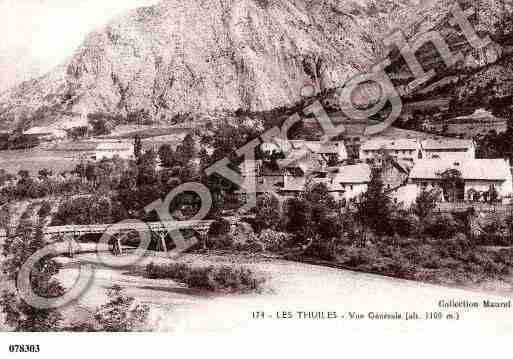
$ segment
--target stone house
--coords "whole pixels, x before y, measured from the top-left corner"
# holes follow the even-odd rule
[[[427,159],[457,160],[467,160],[475,158],[476,148],[474,141],[465,139],[439,139],[437,140],[431,139],[422,141],[421,145],[422,147],[422,158]]]
[[[123,159],[134,159],[134,146],[133,141],[117,140],[111,141],[102,141],[96,146],[95,153],[95,159],[100,160],[104,158],[111,159],[115,156],[117,156]]]
[[[379,166],[383,165],[384,155],[388,156],[396,160],[407,161],[413,163],[421,157],[421,146],[418,140],[412,139],[392,139],[375,137],[362,144],[359,155],[361,161],[372,165]]]
[[[504,200],[512,196],[513,188],[512,174],[509,161],[502,159],[476,159],[460,161],[437,159],[424,159],[416,162],[411,171],[407,187],[399,201],[407,203],[413,203],[418,195],[424,190],[438,190],[441,194],[440,202],[483,202],[491,199],[491,191],[496,192],[497,200]],[[447,174],[452,176],[450,180]]]

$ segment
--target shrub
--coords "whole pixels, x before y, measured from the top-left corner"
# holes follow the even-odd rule
[[[501,219],[500,216],[494,215],[489,215],[483,220],[484,224],[481,225],[481,230],[479,235],[476,241],[481,245],[506,246],[510,245],[510,241],[508,228],[507,222]]]
[[[242,251],[253,253],[260,253],[265,251],[265,246],[261,243],[257,241],[253,240],[252,240],[239,245],[238,248],[241,252]]]
[[[430,216],[436,207],[436,199],[437,195],[436,191],[422,191],[416,199],[415,203],[412,205],[412,209],[415,214],[420,218],[424,218]]]
[[[400,236],[408,237],[414,234],[418,227],[418,221],[416,217],[405,211],[396,211],[392,216],[391,220],[394,233],[398,234]]]
[[[261,232],[257,240],[262,244],[266,251],[275,252],[279,252],[287,248],[290,243],[291,239],[291,235],[287,233],[279,232],[270,229],[266,229]]]
[[[95,318],[99,324],[100,330],[111,332],[127,332],[141,329],[147,318],[149,311],[149,307],[146,305],[136,304],[134,298],[123,295],[120,287],[115,285],[109,293],[110,301],[106,304],[100,307],[95,314]]]
[[[273,196],[269,194],[266,194],[257,198],[256,217],[254,222],[256,231],[259,232],[265,229],[278,229],[281,220],[280,215],[279,201]]]
[[[38,216],[41,218],[46,218],[51,212],[52,207],[48,201],[43,201],[41,206],[38,212]]]
[[[54,216],[51,225],[54,226],[73,224],[82,225],[102,223],[111,223],[114,221],[113,216],[113,208],[111,200],[106,197],[96,196],[92,196],[73,198],[61,203]]]
[[[265,282],[265,278],[257,276],[250,269],[241,267],[239,268],[234,268],[230,266],[217,266],[195,267],[182,263],[177,263],[165,265],[157,265],[150,263],[146,268],[147,277],[154,279],[171,279],[186,284],[192,288],[214,291],[245,292],[261,291],[262,287]]]
[[[433,217],[429,217],[425,219],[424,224],[423,233],[428,236],[433,238],[440,239],[450,239],[458,232],[459,226],[453,216],[449,214],[443,214]]]
[[[218,236],[225,235],[229,233],[230,233],[231,227],[231,226],[230,222],[223,218],[218,218],[220,219],[215,220],[210,226],[208,233],[209,236]]]
[[[206,246],[208,249],[219,250],[223,250],[230,249],[234,247],[234,241],[233,239],[230,235],[226,234],[224,235],[220,235],[213,238],[212,237],[208,237],[206,242]]]

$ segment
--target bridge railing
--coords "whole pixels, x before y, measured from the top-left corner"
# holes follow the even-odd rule
[[[205,230],[209,228],[214,221],[212,220],[192,220],[187,221],[174,221],[152,222],[147,222],[135,221],[131,223],[129,221],[113,224],[76,225],[53,226],[45,228],[44,235],[55,235],[72,233],[77,234],[98,234],[102,233],[115,234],[121,232],[137,231],[142,232],[160,232],[172,230],[189,229]],[[0,229],[0,238],[7,238],[7,231],[4,229]],[[238,219],[234,217],[227,217],[226,219],[232,223],[236,223]],[[15,228],[11,230],[11,234],[15,232]]]
[[[74,233],[116,233],[122,231],[139,231],[143,232],[152,231],[161,231],[173,229],[202,229],[210,226],[213,221],[168,221],[164,222],[149,222],[145,223],[141,222],[136,222],[132,223],[128,222],[113,224],[83,225],[69,225],[48,227],[45,231],[46,234]]]

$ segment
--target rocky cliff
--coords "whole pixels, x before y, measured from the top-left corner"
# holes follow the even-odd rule
[[[66,63],[41,78],[26,82],[0,95],[0,124],[11,129],[20,118],[25,119],[24,127],[52,123],[77,114],[99,112],[124,115],[145,109],[156,121],[166,121],[179,114],[208,114],[266,110],[294,104],[301,98],[300,90],[305,83],[314,83],[319,90],[334,88],[359,71],[364,71],[388,54],[381,40],[391,30],[400,27],[410,39],[427,31],[438,30],[450,39],[453,47],[459,47],[462,39],[448,23],[448,11],[453,0],[435,0],[424,2],[413,0],[360,1],[340,0],[166,0],[158,5],[134,10],[90,34]],[[477,17],[473,20],[480,33],[497,33],[497,23],[507,7],[502,0],[481,0],[469,2],[477,7]],[[501,44],[473,57],[478,62],[472,66],[487,66],[504,56]],[[440,66],[441,62],[429,47],[419,53],[427,67]],[[396,73],[407,72],[405,65],[398,62],[394,65]],[[472,49],[463,45],[467,61],[471,59]]]
[[[4,124],[12,126],[20,112],[33,123],[57,121],[63,115],[99,112],[124,115],[145,109],[157,120],[166,120],[178,114],[266,110],[295,103],[300,99],[300,90],[306,82],[313,82],[321,90],[338,86],[349,76],[368,67],[380,53],[379,36],[391,13],[409,4],[407,0],[368,3],[331,0],[167,0],[156,6],[137,9],[90,34],[81,46],[66,63],[41,78],[26,82],[0,96],[0,116]]]

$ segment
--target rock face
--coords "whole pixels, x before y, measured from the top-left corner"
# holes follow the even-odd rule
[[[484,39],[488,37],[497,40],[500,35],[501,23],[504,19],[505,15],[513,11],[513,5],[503,0],[461,0],[457,2],[453,0],[435,0],[422,7],[416,8],[410,13],[406,13],[410,20],[403,20],[403,30],[411,42],[422,35],[429,31],[437,31],[446,41],[453,52],[462,52],[465,60],[459,64],[460,68],[479,68],[494,63],[502,57],[504,48],[498,41],[491,41],[485,48],[478,50],[471,47],[467,38],[463,35],[463,31],[456,25],[450,22],[455,17],[451,10],[454,5],[458,3],[462,9],[474,13],[466,16],[480,38]],[[442,63],[442,59],[432,45],[421,48],[418,54],[424,66],[428,68],[436,67]]]
[[[429,31],[436,31],[444,38],[454,55],[459,51],[463,56],[463,61],[449,69],[433,45],[427,44],[419,49],[416,54],[425,71],[434,70],[438,75],[434,80],[439,81],[445,74],[449,76],[476,73],[500,62],[511,54],[511,40],[513,33],[513,3],[503,0],[462,0],[458,1],[461,8],[468,11],[472,8],[473,14],[467,17],[478,36],[482,39],[488,38],[492,40],[483,49],[476,49],[472,47],[460,28],[451,22],[455,15],[450,10],[455,4],[455,0],[437,0],[429,3],[424,7],[416,8],[412,11],[403,13],[403,19],[398,19],[403,25],[402,29],[411,44],[417,38]],[[414,80],[409,69],[400,56],[396,56],[396,60],[394,64],[394,71],[398,77],[409,81]],[[472,81],[471,77],[464,76],[465,81]],[[457,86],[465,87],[465,84],[457,84]],[[406,17],[413,20],[406,20]]]
[[[296,103],[301,98],[300,91],[305,83],[314,83],[319,90],[338,87],[354,74],[367,69],[388,53],[380,40],[389,31],[399,26],[409,38],[433,29],[438,29],[450,36],[447,23],[450,0],[434,0],[418,5],[416,0],[357,1],[343,0],[167,0],[158,5],[137,9],[90,34],[68,61],[45,76],[24,83],[0,95],[0,127],[12,129],[21,117],[25,119],[24,127],[53,123],[77,114],[100,112],[125,115],[145,109],[156,121],[166,121],[179,114],[208,114],[267,110]],[[480,10],[479,30],[493,33],[502,0],[479,0]],[[502,55],[502,47],[488,49],[475,66],[480,66],[496,60]],[[424,54],[428,62],[432,57],[428,50]]]
[[[350,1],[322,0],[167,0],[156,6],[137,9],[89,35],[85,41],[68,62],[42,78],[26,82],[0,96],[0,118],[10,126],[21,108],[32,122],[51,122],[61,118],[63,113],[102,112],[125,115],[142,109],[146,110],[157,120],[166,119],[178,114],[266,110],[295,103],[300,99],[300,90],[304,84],[313,82],[321,90],[338,86],[357,71],[364,69],[376,58],[379,31],[374,31],[392,11],[403,6],[406,0],[391,2],[394,6],[359,5]]]

